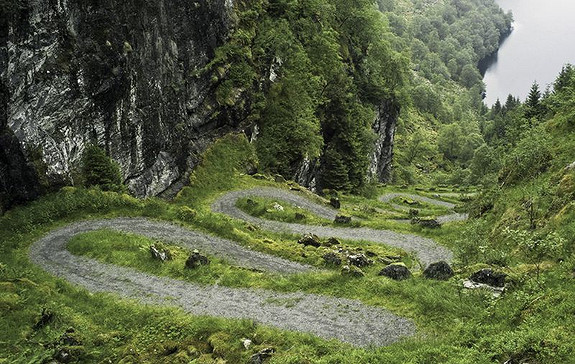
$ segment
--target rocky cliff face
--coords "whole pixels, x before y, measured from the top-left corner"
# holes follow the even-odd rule
[[[367,175],[368,180],[374,182],[389,182],[391,178],[394,142],[396,126],[400,111],[400,106],[395,102],[391,100],[385,100],[380,103],[376,109],[376,116],[372,125],[372,129],[376,135],[376,140],[370,160],[370,166]],[[309,188],[314,192],[321,188],[321,174],[322,168],[321,159],[315,160],[311,160],[307,159],[303,161],[293,178],[301,185]]]
[[[400,110],[400,106],[391,100],[384,100],[378,107],[376,111],[377,113],[372,127],[377,136],[377,138],[371,158],[371,162],[368,174],[368,178],[373,181],[382,182],[389,182],[391,179],[393,152],[394,141],[396,126]]]
[[[237,124],[237,117],[216,106],[211,75],[201,71],[213,56],[215,49],[225,41],[233,25],[232,0],[126,0],[22,0],[22,6],[14,9],[4,18],[0,40],[0,72],[6,96],[3,101],[4,113],[0,125],[13,139],[0,145],[0,169],[8,158],[8,164],[24,166],[16,174],[24,175],[27,163],[18,160],[23,153],[27,161],[45,171],[45,185],[56,185],[74,182],[80,158],[87,142],[102,146],[112,158],[119,162],[126,183],[136,196],[149,196],[159,194],[184,175],[196,162],[196,157],[220,131]],[[15,185],[19,182],[2,171],[0,185]],[[15,144],[21,155],[13,154]]]

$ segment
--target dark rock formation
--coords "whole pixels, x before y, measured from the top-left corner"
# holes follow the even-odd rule
[[[311,246],[316,247],[316,248],[321,246],[321,242],[318,236],[311,234],[305,234],[302,238],[298,240],[298,244],[301,244],[305,246]]]
[[[474,282],[479,283],[486,284],[493,287],[504,287],[505,281],[507,275],[503,273],[493,271],[492,269],[487,268],[476,272],[471,275],[470,280]]]
[[[385,267],[379,274],[381,276],[385,276],[394,280],[403,280],[407,279],[411,277],[411,273],[408,269],[408,268],[401,264],[393,264]]]
[[[271,357],[275,352],[275,349],[271,348],[267,348],[263,349],[257,353],[251,356],[250,361],[251,364],[263,364],[267,358]]]
[[[213,75],[200,71],[213,57],[215,49],[225,41],[232,26],[232,2],[224,0],[129,2],[105,0],[99,2],[74,0],[67,1],[25,0],[21,9],[0,21],[0,59],[2,111],[0,118],[0,170],[0,194],[14,196],[15,201],[28,199],[35,196],[38,184],[26,161],[42,167],[42,173],[51,185],[72,183],[83,151],[87,143],[95,142],[120,164],[124,179],[130,190],[138,196],[158,195],[179,179],[197,163],[197,155],[207,147],[215,137],[237,127],[243,115],[232,107],[222,107],[215,101]]]
[[[338,266],[342,264],[342,260],[340,256],[337,254],[333,252],[330,252],[325,254],[321,257],[324,259],[325,263],[329,265],[333,265]]]
[[[414,218],[411,221],[412,224],[416,224],[426,228],[436,229],[441,227],[441,223],[438,220],[434,219]]]
[[[448,263],[444,261],[440,261],[429,265],[424,271],[423,274],[425,278],[439,280],[447,280],[454,276],[454,271]]]
[[[341,273],[343,276],[347,276],[359,278],[365,276],[365,274],[360,268],[353,266],[352,266],[347,265],[342,268]]]
[[[338,209],[342,206],[341,205],[339,198],[335,197],[331,197],[330,200],[330,205],[336,209]]]
[[[379,106],[377,110],[377,115],[372,127],[376,134],[377,138],[371,160],[371,164],[368,172],[368,176],[371,180],[381,182],[389,182],[391,178],[394,139],[396,126],[400,111],[400,107],[398,103],[393,100],[384,100]]]
[[[349,264],[352,265],[359,267],[365,267],[370,265],[373,264],[373,261],[369,259],[363,254],[356,254],[352,255],[349,255],[347,258]]]
[[[334,220],[335,223],[342,224],[347,224],[351,223],[352,219],[350,216],[342,215],[337,215]]]
[[[194,251],[185,262],[185,267],[189,269],[194,269],[202,265],[207,265],[210,263],[208,258],[207,257],[200,254],[199,251],[195,250]]]

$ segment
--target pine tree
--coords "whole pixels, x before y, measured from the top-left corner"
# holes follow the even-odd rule
[[[108,157],[102,149],[94,145],[88,145],[84,151],[82,158],[82,171],[84,179],[84,184],[86,187],[99,186],[104,190],[110,190],[119,191],[123,189],[122,184],[122,178],[118,164]]]
[[[538,83],[534,82],[527,97],[525,104],[525,117],[529,119],[534,118],[539,118],[541,114],[541,94]]]

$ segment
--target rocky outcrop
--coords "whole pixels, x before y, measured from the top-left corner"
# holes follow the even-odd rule
[[[392,100],[384,100],[377,109],[377,115],[372,127],[376,134],[377,138],[371,160],[371,164],[368,173],[368,178],[373,181],[382,182],[389,182],[391,178],[394,139],[396,126],[401,106]]]
[[[27,165],[17,159],[23,154],[29,163],[35,154],[50,184],[73,183],[81,154],[88,143],[95,142],[120,164],[125,182],[136,196],[156,195],[164,191],[197,163],[197,155],[206,148],[216,136],[237,126],[242,116],[218,106],[213,93],[218,81],[202,70],[213,57],[215,49],[225,41],[232,27],[232,2],[228,0],[119,1],[115,0],[92,1],[76,0],[24,0],[22,8],[10,13],[0,38],[1,78],[6,92],[4,124],[18,142],[21,153],[13,153],[13,141],[0,143],[0,155],[9,157],[9,164]],[[0,183],[18,187],[18,176]],[[12,174],[26,174],[25,168]],[[6,162],[1,161],[0,168],[5,168]]]
[[[367,175],[368,180],[376,182],[389,182],[391,178],[393,155],[393,150],[396,126],[400,110],[399,104],[392,100],[384,100],[376,107],[376,116],[372,125],[372,128],[376,135],[376,139],[372,154],[370,157],[370,164]],[[306,158],[300,165],[293,179],[301,185],[306,187],[315,192],[320,191],[322,187],[320,174],[322,170],[321,159],[315,159],[311,160]]]

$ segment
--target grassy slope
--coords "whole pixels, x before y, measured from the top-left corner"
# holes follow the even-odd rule
[[[366,303],[383,306],[415,320],[419,328],[419,336],[388,347],[375,349],[355,349],[337,342],[329,342],[303,334],[281,331],[244,321],[192,317],[176,309],[140,305],[105,294],[90,294],[43,272],[27,261],[27,246],[48,230],[74,220],[109,216],[140,215],[170,220],[239,241],[256,249],[321,266],[318,252],[295,244],[294,237],[275,235],[252,229],[246,224],[209,212],[210,203],[220,194],[230,189],[276,184],[238,175],[251,155],[245,140],[239,137],[227,137],[208,152],[203,165],[194,175],[194,184],[183,191],[175,203],[169,204],[156,200],[140,201],[118,194],[68,189],[24,208],[16,209],[2,217],[0,227],[3,244],[0,259],[0,305],[4,312],[0,325],[0,331],[7,333],[0,343],[0,362],[40,362],[66,347],[60,337],[71,326],[82,345],[71,348],[82,362],[100,362],[107,359],[117,362],[187,362],[197,357],[197,362],[246,362],[251,354],[266,346],[276,347],[277,353],[271,361],[277,363],[325,362],[456,363],[485,363],[504,359],[526,347],[535,347],[549,357],[566,358],[571,351],[557,343],[571,340],[560,326],[552,326],[573,307],[566,298],[574,293],[572,287],[565,287],[560,281],[569,270],[566,266],[543,274],[549,281],[540,300],[521,286],[495,301],[484,291],[462,291],[459,281],[468,271],[449,282],[430,282],[418,276],[403,282],[395,282],[376,276],[378,268],[367,269],[368,276],[359,280],[340,276],[336,270],[285,277],[277,277],[234,267],[216,258],[211,266],[185,273],[181,267],[187,253],[174,247],[176,261],[163,265],[151,261],[145,248],[151,241],[136,236],[96,232],[77,237],[70,246],[73,252],[155,273],[207,284],[216,282],[232,286],[254,286],[287,291],[299,290],[361,299]],[[464,224],[453,224],[436,231],[421,230],[409,225],[397,226],[405,231],[414,231],[454,246]],[[55,313],[55,319],[43,328],[34,329],[43,307]],[[342,196],[346,209],[379,203]],[[249,350],[243,349],[240,338],[253,339],[254,345]],[[547,304],[557,302],[550,312]],[[544,330],[549,334],[541,341]],[[542,320],[551,322],[541,326]]]

